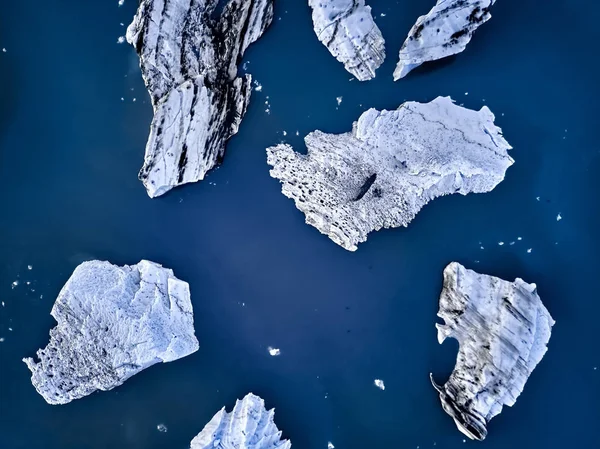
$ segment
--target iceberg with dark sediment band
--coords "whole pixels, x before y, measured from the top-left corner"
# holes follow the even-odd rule
[[[470,41],[477,28],[491,18],[490,8],[497,0],[439,0],[428,14],[420,17],[412,28],[400,51],[398,64],[394,73],[394,79],[397,80],[407,75],[410,71],[424,63],[444,58],[462,52]]]
[[[218,14],[219,0],[142,0],[133,21],[128,27],[126,37],[139,54],[142,75],[151,97],[154,112],[143,167],[138,175],[151,198],[162,195],[177,185],[203,180],[207,172],[222,161],[227,140],[237,132],[248,105],[251,93],[251,76],[237,77],[238,65],[247,47],[261,36],[273,19],[273,0],[229,0]]]
[[[365,5],[365,0],[308,0],[312,9],[313,27],[319,39],[339,62],[343,63],[345,68],[360,81],[364,81],[374,78],[376,71],[385,59],[385,41],[373,18],[370,7]]]
[[[487,423],[502,411],[504,405],[513,406],[522,391],[530,375],[546,353],[554,321],[538,296],[535,284],[529,284],[520,279],[510,282],[491,276],[479,274],[453,262],[444,271],[444,285],[440,298],[438,315],[445,324],[436,324],[440,344],[448,337],[458,340],[460,347],[455,367],[448,381],[442,387],[431,380],[438,391],[443,408],[455,421],[459,429],[471,439],[482,440],[487,436]]]

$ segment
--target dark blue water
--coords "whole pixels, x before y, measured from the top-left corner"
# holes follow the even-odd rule
[[[375,81],[359,84],[329,54],[312,32],[309,9],[304,0],[276,0],[276,22],[246,56],[247,68],[264,87],[255,95],[239,134],[231,140],[224,164],[203,182],[181,188],[151,201],[137,179],[152,112],[132,47],[116,44],[138,5],[132,0],[119,9],[116,0],[63,0],[26,2],[2,0],[0,31],[0,73],[0,302],[0,417],[0,449],[184,449],[217,410],[252,390],[276,408],[276,422],[297,449],[325,449],[329,440],[339,449],[429,448],[552,449],[600,447],[600,352],[597,345],[598,317],[600,149],[596,135],[599,126],[598,3],[588,0],[501,0],[493,10],[493,19],[480,29],[464,54],[393,84],[392,77],[398,49],[416,18],[430,9],[433,0],[369,0],[387,42],[388,58]],[[405,100],[427,101],[448,94],[471,109],[488,105],[496,115],[517,160],[502,184],[491,194],[440,198],[425,208],[409,228],[375,232],[356,254],[345,251],[304,223],[304,217],[281,192],[277,181],[269,177],[264,148],[285,139],[303,151],[302,136],[315,129],[344,133],[367,107],[394,108]],[[58,292],[79,262],[93,257],[130,265],[146,258],[165,264],[190,283],[200,350],[189,358],[145,370],[118,388],[61,406],[48,406],[31,386],[29,372],[20,359],[45,345],[54,322],[49,313]],[[442,409],[427,376],[432,371],[441,383],[452,370],[457,344],[438,345],[434,325],[444,266],[453,259],[487,274],[538,283],[541,298],[557,321],[546,357],[533,374],[517,404],[490,422],[488,439],[482,443],[466,442]],[[269,357],[267,346],[281,348],[281,357]],[[386,381],[384,393],[373,386],[375,377]],[[155,430],[160,422],[169,427],[166,434]]]

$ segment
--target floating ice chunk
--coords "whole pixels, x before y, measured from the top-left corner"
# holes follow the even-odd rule
[[[327,446],[328,448],[329,449],[334,449],[335,447],[332,442],[328,442]]]
[[[27,268],[28,270],[32,270],[33,268],[33,266],[32,265],[28,265]]]
[[[161,423],[157,425],[157,430],[160,432],[166,433],[168,430],[167,426],[164,424]]]
[[[271,356],[279,356],[281,353],[280,349],[271,347],[268,347],[268,351]]]
[[[527,253],[531,253],[532,252],[532,248],[529,248],[527,251]]]
[[[121,44],[125,42],[125,37],[123,36],[119,36],[116,43]]]
[[[374,385],[378,388],[382,390],[385,390],[385,385],[383,380],[379,379],[375,379],[374,381]]]
[[[505,244],[503,243],[505,242],[502,241],[498,242],[499,247],[500,246],[503,246]]]
[[[341,105],[342,101],[343,101],[343,97],[341,96],[337,97],[336,98],[336,99],[338,106]]]
[[[17,280],[13,281],[11,285],[12,289],[16,288],[19,284],[19,282],[20,281]]]
[[[118,3],[119,8],[120,6],[124,6],[123,5],[125,1],[126,0],[119,0]]]
[[[556,220],[559,221],[563,220],[562,219],[562,217],[560,213],[557,215],[557,216]]]

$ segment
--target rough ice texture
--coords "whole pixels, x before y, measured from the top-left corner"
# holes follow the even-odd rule
[[[385,58],[385,41],[371,14],[371,8],[365,5],[365,0],[309,0],[309,4],[313,10],[312,16],[315,32],[320,40],[329,50],[332,55],[343,64],[347,71],[354,75],[358,80],[363,81],[374,78],[376,70],[383,62]]]
[[[248,105],[251,93],[251,76],[237,77],[238,64],[248,46],[260,37],[273,19],[273,0],[229,0],[219,14],[216,10],[220,0],[141,0],[137,13],[127,30],[126,40],[134,46],[139,55],[142,74],[151,97],[154,113],[147,144],[144,164],[139,175],[150,197],[156,197],[179,185],[202,180],[207,172],[222,161],[227,140],[237,132]]]
[[[290,145],[282,144],[267,149],[268,163],[272,166],[271,175],[281,181],[283,194],[295,201],[296,207],[305,213],[307,222],[348,250],[356,250],[358,243],[365,241],[369,232],[383,228],[407,226],[423,206],[436,197],[454,193],[488,192],[503,180],[506,170],[513,162],[506,151],[511,148],[493,122],[494,116],[486,106],[477,112],[456,106],[449,97],[439,97],[429,103],[406,102],[394,111],[368,109],[354,124],[352,132],[338,135],[315,131],[304,138],[309,151],[306,155],[295,152]]]
[[[232,412],[227,414],[224,408],[220,410],[197,436],[191,441],[191,449],[213,449],[217,448],[230,449],[291,449],[291,443],[287,440],[281,440],[281,434],[274,422],[274,410],[267,411],[263,400],[259,397],[250,393],[242,401],[238,400]]]
[[[487,433],[486,425],[492,418],[500,413],[504,405],[512,406],[522,391],[529,376],[545,354],[554,321],[538,296],[535,284],[529,284],[518,278],[512,283],[490,276],[479,274],[456,263],[452,263],[444,270],[444,286],[441,295],[438,315],[446,324],[437,324],[439,343],[450,337],[458,340],[460,347],[455,368],[445,385],[439,386],[432,382],[439,393],[443,409],[453,417],[459,429],[471,439],[483,440]]]
[[[122,384],[129,378],[146,368],[160,362],[171,362],[197,351],[198,343],[194,333],[192,304],[188,284],[176,278],[171,270],[155,263],[144,260],[135,265],[119,267],[106,262],[97,261],[85,262],[78,266],[59,294],[51,312],[58,324],[50,333],[50,343],[36,353],[39,361],[29,358],[23,360],[32,372],[32,384],[49,404],[63,404],[88,395],[97,390],[109,390]]]
[[[427,15],[419,17],[417,21],[410,31],[408,37],[400,50],[399,61],[394,73],[394,79],[397,80],[405,76],[413,69],[426,62],[436,60],[462,52],[470,41],[475,30],[492,17],[488,10],[497,0],[439,0],[433,8]]]

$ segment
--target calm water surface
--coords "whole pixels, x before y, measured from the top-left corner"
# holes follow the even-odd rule
[[[151,201],[137,179],[152,112],[132,47],[117,44],[138,4],[129,0],[119,9],[116,0],[1,1],[0,52],[0,252],[0,406],[0,449],[184,449],[217,410],[252,390],[276,408],[276,422],[297,449],[325,449],[329,440],[339,449],[440,448],[533,449],[600,448],[600,352],[597,345],[598,315],[600,148],[598,141],[598,3],[590,0],[500,1],[465,53],[394,83],[391,78],[399,47],[417,17],[430,9],[433,0],[369,0],[387,42],[388,59],[372,83],[355,81],[314,37],[306,0],[277,0],[275,24],[245,56],[247,70],[261,83],[238,135],[230,141],[224,164],[203,182],[178,189]],[[511,145],[516,163],[493,194],[440,198],[425,208],[409,228],[375,232],[356,254],[345,251],[304,223],[304,217],[281,192],[277,181],[269,177],[264,148],[285,139],[303,152],[302,136],[315,129],[344,133],[368,107],[395,108],[405,100],[427,101],[444,94],[471,108],[490,106]],[[200,350],[188,358],[146,370],[113,391],[99,393],[64,406],[48,406],[32,387],[28,370],[20,360],[46,345],[54,321],[49,313],[58,292],[77,264],[92,257],[128,265],[147,257],[174,269],[191,287]],[[557,322],[546,357],[533,374],[517,404],[493,420],[484,443],[466,442],[442,409],[427,376],[432,372],[441,383],[452,370],[457,344],[438,345],[434,325],[444,266],[453,259],[487,274],[536,282],[543,300]],[[280,347],[281,357],[269,357],[267,346]],[[383,378],[387,388],[382,393],[372,383]],[[156,431],[161,422],[169,432]]]

